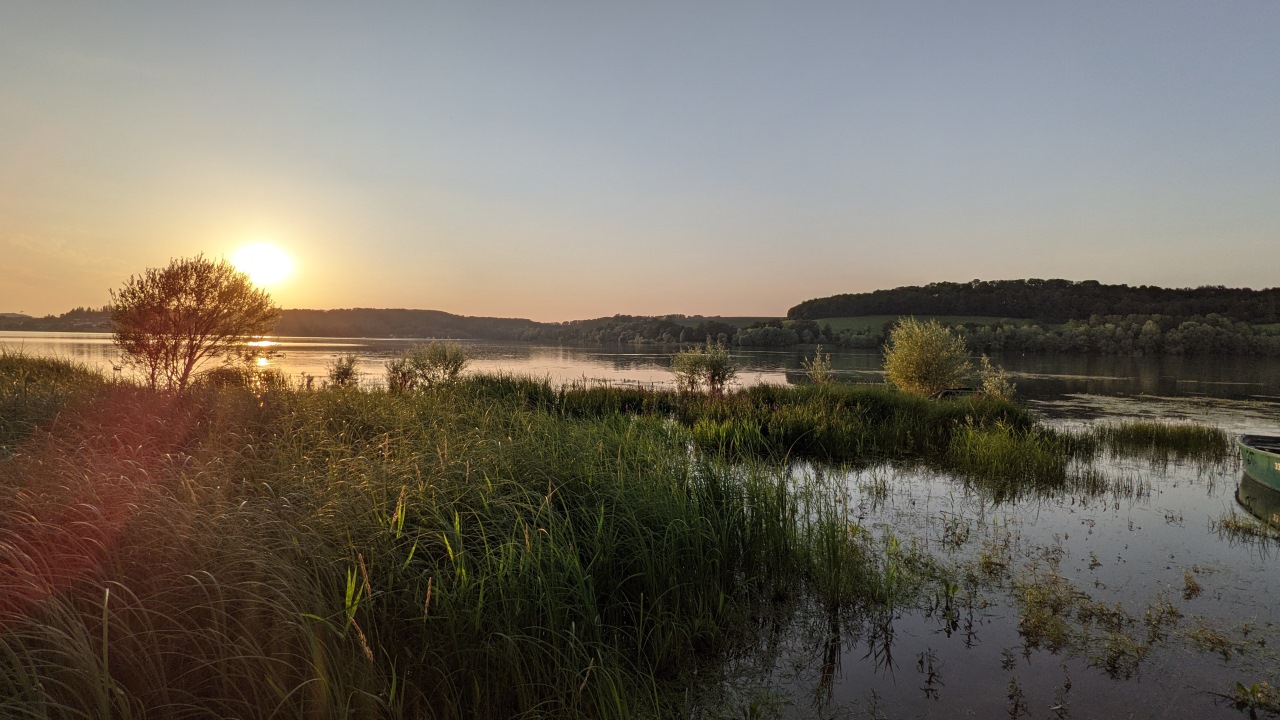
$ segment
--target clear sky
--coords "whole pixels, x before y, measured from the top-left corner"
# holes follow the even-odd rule
[[[228,257],[249,241],[274,242],[293,257],[296,272],[271,292],[283,307],[409,307],[559,321],[619,313],[776,315],[806,298],[942,280],[1063,277],[1135,284],[1280,286],[1280,2],[1115,2],[548,2],[81,2],[6,0],[0,7],[0,312],[59,313],[78,305],[101,305],[130,274],[196,253]]]

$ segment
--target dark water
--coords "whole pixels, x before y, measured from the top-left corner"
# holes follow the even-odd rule
[[[733,704],[738,697],[767,710],[761,717],[950,718],[1170,718],[1245,717],[1225,698],[1241,683],[1280,682],[1280,536],[1245,536],[1220,529],[1223,521],[1255,522],[1235,496],[1242,480],[1236,461],[1212,466],[1110,456],[1097,465],[1113,482],[1103,492],[1039,493],[1010,503],[949,475],[884,467],[844,474],[850,522],[873,534],[881,563],[905,564],[912,553],[930,557],[956,585],[949,609],[943,584],[935,583],[884,608],[854,617],[833,618],[818,610],[805,613],[774,642],[735,667],[734,682],[712,702]],[[1028,587],[1055,586],[1072,599],[1062,611],[1069,640],[1058,648],[1028,632]],[[1245,479],[1244,492],[1253,494],[1252,507],[1280,507],[1275,492],[1262,496]],[[1114,627],[1084,618],[1085,608],[1102,608],[1119,619]],[[1000,569],[984,573],[983,558],[1000,560]]]
[[[1280,402],[1280,358],[1142,358],[1074,356],[1005,355],[994,358],[1007,369],[1023,399],[1055,399],[1071,395],[1203,397]],[[550,346],[479,341],[463,341],[474,355],[473,370],[502,371],[548,378],[556,382],[582,380],[669,385],[673,378],[668,369],[675,347],[619,345],[598,347]],[[384,361],[416,341],[377,339],[281,338],[261,350],[270,352],[269,363],[295,378],[307,374],[323,379],[327,366],[339,353],[357,352],[364,384],[382,384]],[[79,360],[110,373],[120,359],[107,334],[0,332],[0,348]],[[783,350],[735,350],[741,384],[805,382],[802,360],[814,350],[787,349]],[[833,372],[842,380],[881,381],[882,355],[873,351],[831,351]]]

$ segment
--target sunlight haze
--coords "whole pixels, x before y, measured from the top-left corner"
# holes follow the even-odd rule
[[[400,307],[544,320],[631,314],[779,315],[806,298],[935,281],[1037,277],[1170,286],[1275,286],[1280,251],[1280,3],[1195,3],[575,3],[442,4],[236,3],[53,3],[18,0],[0,9],[0,312],[61,313],[75,306],[100,306],[129,275],[188,256],[228,257],[260,237],[288,251],[296,270],[267,288],[283,308]]]

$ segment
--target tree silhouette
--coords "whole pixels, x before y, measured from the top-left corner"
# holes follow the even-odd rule
[[[111,317],[114,341],[121,349],[127,362],[142,369],[150,387],[182,390],[187,387],[196,369],[206,360],[244,349],[251,337],[271,333],[281,313],[266,292],[253,286],[247,276],[224,260],[214,261],[199,255],[194,258],[172,260],[166,269],[149,268],[141,276],[131,276],[119,290],[112,290]]]

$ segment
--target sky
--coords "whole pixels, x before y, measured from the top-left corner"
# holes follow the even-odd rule
[[[0,311],[39,315],[104,304],[129,276],[185,256],[229,257],[249,242],[275,243],[293,258],[293,275],[268,289],[284,308],[403,307],[550,321],[624,314],[775,316],[807,298],[933,282],[1037,277],[1170,286],[1276,287],[1280,279],[1280,3],[1274,2],[706,2],[317,2],[120,3],[7,0],[0,6]]]

